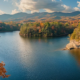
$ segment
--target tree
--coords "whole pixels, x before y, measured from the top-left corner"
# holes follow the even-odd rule
[[[6,63],[2,62],[0,64],[0,76],[4,78],[7,78],[11,75],[6,75],[6,71],[7,72],[5,68],[4,69],[5,64]]]

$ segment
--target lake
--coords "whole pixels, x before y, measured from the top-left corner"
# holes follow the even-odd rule
[[[19,35],[19,31],[15,31],[13,32],[8,32],[0,33],[0,62],[2,61],[6,64],[5,67],[7,71],[6,75],[7,74],[8,74],[12,75],[8,78],[3,79],[1,78],[0,80],[80,80],[80,50],[70,50],[72,51],[65,50],[67,51],[60,50],[65,47],[67,43],[69,43],[68,37],[51,38],[42,38],[44,39],[38,38],[24,38],[20,36]]]

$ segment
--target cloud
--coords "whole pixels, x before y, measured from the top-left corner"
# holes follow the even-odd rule
[[[8,2],[8,0],[3,0],[6,1]]]
[[[66,12],[70,13],[74,11],[74,9],[66,5],[61,5],[66,9],[61,12],[68,13]]]
[[[4,11],[0,10],[0,15],[1,15],[5,13]]]
[[[50,13],[55,12],[49,9],[45,9],[45,13],[46,12]]]
[[[77,1],[78,5],[79,8],[80,6],[80,1]]]
[[[19,10],[18,12],[15,8],[14,11],[13,9],[11,14],[15,14],[19,12]]]
[[[70,12],[74,10],[70,7],[64,4],[63,4],[61,0],[60,1],[52,0],[19,0],[15,2],[15,3],[19,10],[24,12],[31,11],[31,13],[35,12],[39,12],[40,9],[42,9],[46,11],[47,12]]]
[[[78,7],[74,7],[75,12],[76,11],[80,11],[80,9]]]
[[[76,11],[80,11],[80,7],[79,9],[80,5],[80,1],[77,1],[78,4],[77,7],[74,7],[75,12]]]
[[[57,0],[52,0],[52,2],[56,1]]]

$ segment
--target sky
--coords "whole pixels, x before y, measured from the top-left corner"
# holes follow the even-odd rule
[[[80,11],[80,0],[0,0],[0,15],[5,14],[13,14],[11,15],[21,12],[31,13],[30,14],[32,13],[39,12],[46,12],[50,13],[55,12],[59,12],[70,13],[76,11]]]

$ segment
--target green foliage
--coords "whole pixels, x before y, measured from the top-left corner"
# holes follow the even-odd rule
[[[80,22],[78,26],[75,30],[74,28],[74,30],[70,37],[70,40],[75,40],[79,41],[80,39]]]
[[[12,22],[6,22],[8,23],[4,22],[6,23],[0,23],[0,31],[11,31],[20,30],[20,28],[21,24],[19,24]]]
[[[30,36],[40,37],[38,36],[45,37],[58,36],[62,36],[67,35],[72,33],[73,29],[73,27],[72,27],[67,24],[66,25],[61,23],[62,22],[51,22],[37,23],[38,22],[33,23],[29,22],[31,23],[27,23],[23,25],[20,29],[20,34],[22,35],[26,34],[25,35],[29,36],[29,32],[31,35]],[[65,27],[66,26],[68,27]]]

